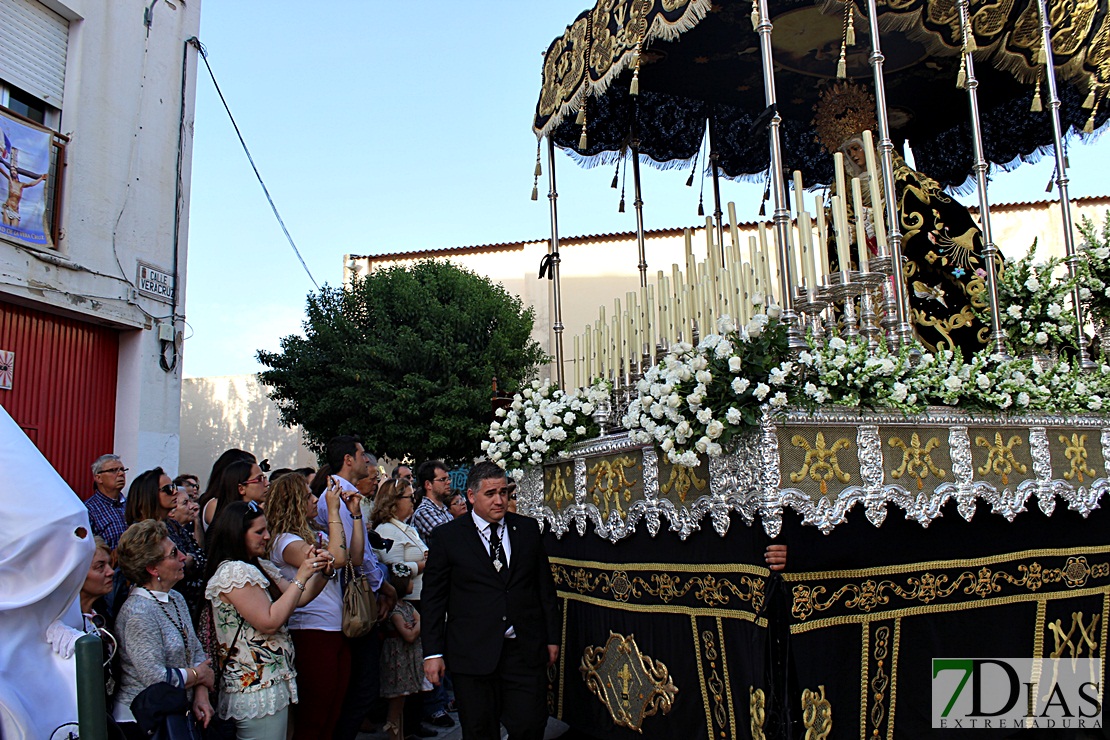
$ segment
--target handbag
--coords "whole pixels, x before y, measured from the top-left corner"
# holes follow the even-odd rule
[[[356,572],[354,566],[349,563],[344,568],[342,631],[349,638],[362,637],[370,632],[377,620],[377,604],[375,595],[366,576],[360,572]]]
[[[202,609],[199,619],[199,639],[211,661],[211,667],[215,676],[215,685],[218,690],[221,685],[223,674],[229,661],[238,651],[236,644],[243,628],[245,622],[240,614],[239,619],[239,626],[228,648],[224,649],[220,642],[216,631],[213,611],[211,603],[207,602]]]
[[[141,691],[131,703],[130,707],[137,723],[142,731],[154,740],[200,740],[200,733],[191,714],[191,707],[185,688],[174,686],[166,682],[158,682]]]

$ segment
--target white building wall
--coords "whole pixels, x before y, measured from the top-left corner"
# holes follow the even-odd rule
[[[168,373],[159,366],[158,323],[173,323],[179,350],[183,328],[194,103],[198,53],[185,42],[199,33],[201,1],[148,3],[125,0],[48,0],[43,3],[70,20],[63,107],[56,130],[70,138],[66,156],[60,237],[55,251],[19,247],[0,239],[0,297],[121,329],[114,449],[134,471],[160,465],[173,472],[178,466],[181,382],[181,364]],[[139,295],[133,288],[139,259],[172,274],[174,267],[174,233],[179,131],[181,151],[181,215],[177,249],[176,318],[171,305]],[[179,126],[182,114],[182,67],[188,60],[184,94],[184,126]],[[150,28],[144,25],[144,9],[152,7]]]

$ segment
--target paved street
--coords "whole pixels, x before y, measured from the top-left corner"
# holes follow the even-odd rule
[[[566,724],[554,718],[550,718],[545,734],[545,740],[553,740],[567,735],[569,728]],[[435,740],[461,740],[462,736],[461,729],[457,722],[457,715],[452,715],[456,720],[456,725],[452,728],[439,728]],[[379,731],[372,733],[360,733],[356,740],[388,740],[388,735],[384,732]]]

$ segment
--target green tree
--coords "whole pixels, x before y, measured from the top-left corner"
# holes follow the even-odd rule
[[[496,377],[502,390],[514,390],[549,359],[531,336],[534,314],[504,288],[472,272],[447,263],[428,260],[409,267],[392,267],[356,280],[346,289],[328,287],[308,295],[304,337],[288,336],[281,340],[282,352],[259,351],[256,356],[268,369],[259,374],[287,425],[299,425],[305,430],[309,446],[319,452],[331,437],[342,434],[358,434],[369,451],[398,458],[408,454],[418,461],[434,457],[461,463],[477,456],[490,421],[492,380]]]

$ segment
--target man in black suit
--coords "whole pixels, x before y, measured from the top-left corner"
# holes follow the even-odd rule
[[[504,471],[493,463],[481,462],[470,471],[466,490],[473,511],[439,527],[424,572],[422,596],[422,637],[425,674],[432,683],[439,684],[447,663],[453,679],[464,740],[500,740],[500,723],[505,724],[510,740],[542,740],[547,721],[546,694],[546,669],[558,658],[559,624],[554,584],[537,523],[533,519],[507,512],[508,484]]]

